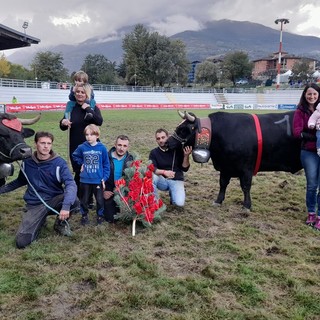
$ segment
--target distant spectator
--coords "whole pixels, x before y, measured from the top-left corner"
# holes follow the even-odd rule
[[[14,104],[18,103],[18,101],[16,97],[14,96],[13,95],[12,102]]]

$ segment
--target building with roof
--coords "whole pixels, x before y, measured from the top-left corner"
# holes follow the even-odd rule
[[[24,47],[31,46],[31,44],[38,44],[40,41],[40,39],[28,35],[24,32],[20,32],[0,24],[0,51],[3,50],[14,49]],[[27,25],[26,26],[22,28],[26,29]]]
[[[257,79],[264,80],[268,78],[274,78],[277,73],[277,66],[279,57],[279,53],[277,52],[265,58],[261,58],[253,61],[254,67],[252,73],[252,78]],[[311,69],[315,72],[316,60],[314,59],[292,55],[291,55],[286,52],[281,52],[281,73],[285,73],[292,69],[295,63],[302,61],[300,60],[308,61]]]

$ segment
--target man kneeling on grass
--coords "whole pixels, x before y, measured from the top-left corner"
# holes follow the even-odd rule
[[[56,154],[52,149],[52,144],[55,138],[51,133],[42,131],[35,134],[35,144],[36,150],[31,157],[23,161],[22,166],[17,179],[0,188],[0,194],[6,193],[28,184],[24,197],[26,204],[26,212],[24,212],[23,217],[16,236],[16,244],[18,248],[24,248],[36,240],[41,228],[45,225],[47,216],[54,214],[53,209],[59,213],[56,219],[54,226],[55,231],[62,235],[69,235],[69,226],[67,221],[70,217],[70,213],[79,207],[79,202],[76,197],[77,191],[77,187],[72,175],[65,160]]]

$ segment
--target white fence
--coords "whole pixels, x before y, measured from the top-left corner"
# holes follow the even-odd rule
[[[95,99],[97,103],[158,103],[181,104],[207,104],[216,105],[218,102],[214,93],[194,93],[164,92],[139,92],[117,91],[95,91]],[[13,95],[18,99],[18,103],[67,103],[70,90],[56,89],[26,88],[14,87],[0,87],[0,104],[7,104],[12,102]],[[233,104],[298,104],[302,90],[280,90],[261,93],[224,93],[224,103]]]

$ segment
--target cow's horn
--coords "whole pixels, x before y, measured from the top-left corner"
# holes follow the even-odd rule
[[[188,121],[193,122],[194,122],[196,118],[194,118],[196,117],[191,115],[187,112],[185,112],[185,117]]]
[[[183,119],[185,119],[185,113],[181,112],[183,111],[178,110],[178,112],[179,116]]]
[[[36,123],[41,118],[41,114],[39,114],[39,115],[33,118],[29,119],[25,119],[17,118],[23,125],[30,125]]]

